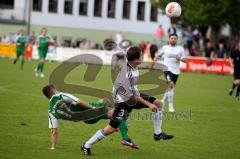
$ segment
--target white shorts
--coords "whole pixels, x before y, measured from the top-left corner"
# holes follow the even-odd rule
[[[48,117],[49,119],[49,128],[58,128],[58,119],[51,114],[49,113]]]

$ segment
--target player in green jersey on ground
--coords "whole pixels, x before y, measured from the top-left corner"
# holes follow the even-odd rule
[[[13,63],[16,64],[19,59],[21,60],[21,67],[19,68],[23,69],[24,62],[24,58],[25,46],[27,41],[24,35],[24,31],[22,30],[21,29],[17,37],[15,43],[16,41],[16,58]]]
[[[44,87],[43,87],[42,91],[45,96],[49,99],[49,110],[48,114],[49,122],[49,127],[51,130],[51,149],[53,150],[57,149],[56,148],[58,129],[58,119],[61,119],[73,121],[83,121],[87,124],[93,124],[97,123],[100,119],[110,119],[112,116],[113,110],[114,109],[110,107],[110,102],[109,100],[105,98],[101,99],[98,101],[87,102],[83,101],[72,95],[67,93],[58,92],[56,88],[52,85],[48,85]],[[128,129],[126,121],[123,120],[119,127],[120,132],[123,138],[121,143],[132,148],[138,149],[139,147],[138,145],[134,144],[128,136]],[[65,107],[62,110],[61,107]]]

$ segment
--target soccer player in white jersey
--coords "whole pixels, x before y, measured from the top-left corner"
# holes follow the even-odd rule
[[[168,70],[164,72],[165,77],[168,83],[168,87],[164,95],[164,96],[162,101],[164,105],[166,101],[168,101],[169,107],[169,112],[174,112],[173,100],[174,98],[174,87],[176,84],[178,77],[180,73],[180,62],[186,62],[186,56],[183,47],[178,45],[177,44],[178,37],[177,34],[170,34],[169,37],[169,44],[163,46],[161,51],[160,52],[160,56],[164,57],[163,58],[163,62],[168,68]]]

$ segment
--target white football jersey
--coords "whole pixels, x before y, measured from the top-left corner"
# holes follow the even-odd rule
[[[180,70],[179,66],[181,62],[176,60],[177,55],[180,59],[182,59],[186,58],[185,51],[184,53],[184,49],[183,47],[178,45],[174,46],[169,45],[165,45],[165,47],[164,45],[160,51],[159,50],[161,57],[162,55],[163,63],[163,64],[167,66],[168,67],[168,71],[172,72],[172,73],[177,75],[180,74]]]

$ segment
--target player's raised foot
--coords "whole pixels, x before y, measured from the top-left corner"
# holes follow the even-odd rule
[[[44,73],[41,73],[40,76],[42,78],[46,77],[45,76]]]
[[[154,139],[155,141],[162,140],[168,140],[173,138],[175,136],[167,134],[163,132],[159,134],[154,134]]]
[[[233,89],[229,89],[229,93],[228,91],[229,96],[232,96],[233,92]]]
[[[128,146],[135,149],[139,149],[139,145],[136,144],[131,141],[131,139],[127,140],[122,140],[121,143],[123,145]]]
[[[13,64],[16,64],[17,60],[15,60],[14,59]]]
[[[85,141],[81,146],[81,150],[82,150],[84,155],[91,155],[91,148],[86,148],[85,145]]]

